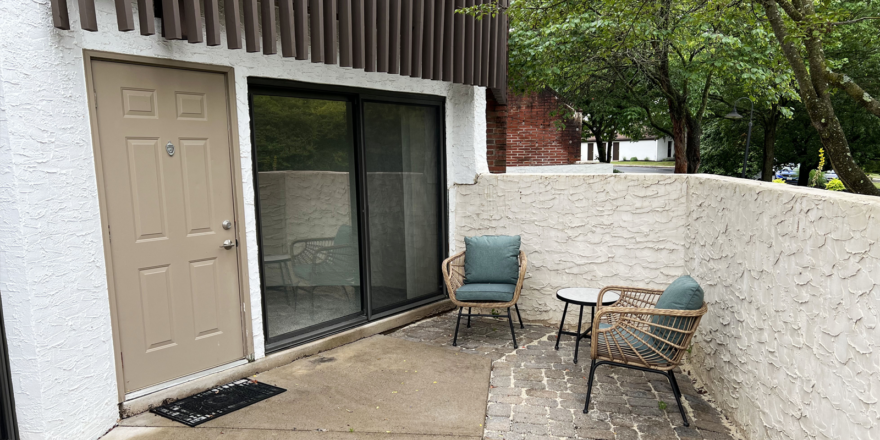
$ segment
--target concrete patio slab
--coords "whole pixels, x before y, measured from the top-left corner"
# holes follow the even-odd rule
[[[116,428],[103,438],[109,440],[148,440],[157,439],[180,440],[201,440],[212,439],[235,440],[331,440],[377,440],[381,439],[398,440],[479,440],[481,436],[455,436],[383,433],[319,431],[299,431],[225,428],[155,427],[125,427],[121,426]]]
[[[369,438],[367,434],[375,434],[379,438],[420,438],[426,434],[434,438],[480,438],[483,434],[490,377],[491,360],[485,356],[464,354],[440,347],[383,336],[373,336],[258,375],[256,380],[287,389],[287,392],[221,417],[194,428],[190,428],[151,413],[146,413],[124,420],[104,438],[108,440],[131,439],[171,439],[190,440],[214,438],[269,438],[288,439],[335,438]],[[358,436],[343,435],[358,432]]]

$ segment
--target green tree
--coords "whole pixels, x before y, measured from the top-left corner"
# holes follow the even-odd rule
[[[847,64],[833,54],[834,48],[846,43],[876,48],[880,32],[877,21],[880,4],[868,0],[858,1],[826,0],[755,0],[763,9],[784,55],[796,79],[801,100],[813,127],[816,131],[832,165],[843,183],[852,191],[859,194],[880,195],[880,191],[871,181],[860,167],[853,156],[845,130],[835,110],[833,92],[836,88],[872,115],[880,118],[880,103],[872,96],[877,94],[877,88],[869,91],[865,88],[877,84],[860,83],[839,69]]]
[[[541,77],[557,89],[564,83],[587,83],[599,77],[607,83],[616,83],[618,92],[625,94],[625,105],[642,109],[643,126],[674,138],[676,151],[676,172],[698,172],[700,165],[700,149],[703,121],[712,91],[723,78],[746,75],[762,78],[772,76],[766,71],[762,50],[767,48],[766,40],[750,34],[749,29],[760,26],[757,17],[737,0],[521,0],[511,5],[510,80]],[[750,47],[753,42],[761,43],[757,49]],[[750,59],[743,60],[744,52]]]

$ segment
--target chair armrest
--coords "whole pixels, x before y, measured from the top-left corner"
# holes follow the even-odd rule
[[[455,295],[455,291],[463,285],[465,273],[464,268],[465,252],[463,251],[453,255],[442,262],[441,267],[442,272],[446,286],[448,295],[452,301],[456,301]]]
[[[327,237],[323,238],[317,238],[303,239],[292,241],[289,248],[293,264],[310,264],[312,261],[316,251],[320,248],[333,245],[334,237]],[[294,253],[296,245],[303,245],[303,249],[298,252]]]
[[[702,317],[708,311],[705,301],[699,310],[684,310],[607,306],[598,308],[592,326],[591,358],[602,359],[634,365],[665,369],[671,369],[679,363],[689,345]],[[600,330],[600,324],[606,324],[610,326]],[[636,344],[640,344],[642,349],[637,349]]]
[[[518,257],[519,267],[519,271],[518,278],[514,295],[512,302],[514,304],[518,303],[524,281],[524,278],[527,271],[528,261],[527,257],[524,251],[520,250]]]
[[[619,299],[613,304],[609,307],[626,307],[647,308],[653,308],[658,298],[663,292],[663,290],[642,288],[621,286],[607,286],[600,291],[597,300],[597,307],[608,307],[610,306],[602,306],[604,296],[607,291],[619,294]]]

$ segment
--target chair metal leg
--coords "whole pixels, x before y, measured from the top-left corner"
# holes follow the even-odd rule
[[[565,317],[567,313],[567,309],[569,304],[570,303],[566,302],[564,308],[564,310],[560,324],[559,331],[557,335],[557,340],[555,346],[555,350],[559,350],[559,340],[560,340],[563,329]]]
[[[471,315],[472,309],[473,308],[469,307],[467,323],[467,328],[471,328]]]
[[[581,338],[581,326],[583,311],[583,306],[580,306],[580,308],[578,320],[578,324],[576,340],[576,346],[574,356],[574,363],[577,364],[578,358],[579,342]]]
[[[281,277],[282,282],[282,286],[286,297],[286,302],[289,307],[290,305],[290,287],[293,283],[293,280],[289,270],[288,262],[281,262],[278,266]]]
[[[512,317],[509,306],[507,309],[507,314],[510,326],[512,336],[513,340],[514,349],[518,348],[517,344],[512,319]]]
[[[517,314],[518,320],[520,324],[521,329],[524,329],[524,325],[518,308],[518,304],[514,304],[515,309]]]
[[[588,388],[586,396],[586,400],[583,412],[585,414],[587,414],[589,410],[589,406],[591,397],[591,393],[593,384],[595,369],[596,371],[597,364],[596,360],[592,360],[591,365],[588,382]]]
[[[681,403],[681,393],[674,375],[673,371],[668,371],[667,374],[681,415],[683,420],[684,426],[688,428],[689,424],[685,412]]]
[[[457,339],[460,323],[461,318],[463,309],[463,307],[460,307],[460,308],[457,320],[456,326],[453,343],[452,346],[457,346]]]

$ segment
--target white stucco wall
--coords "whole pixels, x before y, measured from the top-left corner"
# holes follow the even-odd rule
[[[703,320],[693,352],[693,370],[710,391],[726,416],[733,418],[750,439],[880,439],[880,277],[880,200],[874,198],[723,178],[705,177],[690,179],[688,192],[687,269],[705,288],[710,310]]]
[[[3,297],[19,426],[23,439],[88,439],[100,436],[115,423],[118,415],[116,381],[94,161],[89,123],[82,50],[89,49],[228,66],[233,66],[242,167],[250,289],[256,357],[264,356],[251,165],[247,78],[251,76],[445,96],[448,183],[472,183],[478,173],[487,171],[485,156],[485,91],[479,88],[350,69],[225,48],[225,33],[220,47],[165,41],[158,35],[143,37],[137,31],[122,33],[116,30],[115,8],[111,0],[97,0],[99,33],[79,31],[77,2],[68,0],[72,30],[68,31],[53,29],[49,2],[0,1],[0,233],[3,239],[0,249],[0,292]],[[132,2],[137,24],[137,3]]]
[[[520,234],[530,263],[520,303],[525,318],[558,322],[564,305],[555,298],[555,291],[561,287],[623,285],[663,287],[683,272],[692,275],[704,288],[709,309],[695,337],[689,368],[716,398],[721,410],[751,439],[880,439],[880,199],[715,176],[617,174],[613,175],[483,175],[476,184],[456,187],[456,245],[462,249],[464,236],[488,234]]]
[[[455,239],[457,249],[463,249],[463,237],[482,235],[521,235],[523,250],[528,254],[529,266],[520,304],[525,319],[558,322],[564,305],[554,297],[557,290],[566,287],[599,287],[610,285],[664,286],[684,273],[686,204],[686,177],[678,175],[642,174],[622,175],[605,174],[585,175],[532,175],[498,174],[480,176],[477,184],[456,186]]]

